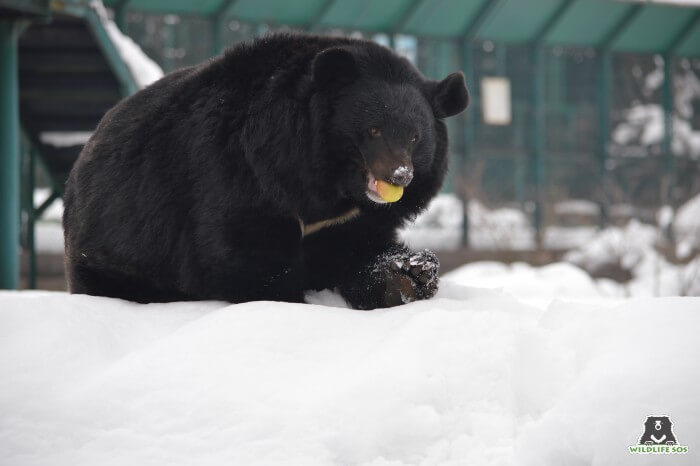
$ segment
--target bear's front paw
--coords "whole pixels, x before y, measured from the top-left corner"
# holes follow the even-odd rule
[[[384,270],[386,286],[384,296],[384,305],[388,307],[395,306],[419,300],[431,298],[436,294],[438,287],[438,281],[439,261],[434,253],[428,249],[415,253],[409,251],[396,253],[386,257],[388,268]]]

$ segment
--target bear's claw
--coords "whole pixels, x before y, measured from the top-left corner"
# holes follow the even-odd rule
[[[393,254],[386,258],[389,266],[384,272],[386,286],[384,297],[384,306],[394,306],[433,297],[436,293],[438,288],[438,281],[439,262],[435,254],[427,249],[419,252],[401,251]]]

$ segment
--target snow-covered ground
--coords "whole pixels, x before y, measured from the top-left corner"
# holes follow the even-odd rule
[[[536,271],[517,270],[508,275],[500,264],[484,264],[479,271],[460,270],[444,279],[437,299],[369,313],[340,308],[343,299],[328,291],[309,297],[314,305],[261,302],[235,305],[213,302],[139,305],[111,299],[43,292],[1,292],[0,301],[0,457],[6,466],[39,465],[357,465],[388,466],[417,465],[692,465],[700,463],[700,404],[696,390],[700,379],[700,298],[668,298],[625,300],[605,298],[585,274],[566,264]],[[627,446],[636,444],[649,415],[670,415],[678,442],[691,448],[686,456],[630,455]]]

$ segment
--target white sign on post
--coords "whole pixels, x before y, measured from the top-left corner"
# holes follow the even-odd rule
[[[509,125],[512,119],[511,106],[511,94],[510,79],[503,77],[484,77],[481,81],[482,111],[483,120],[486,124],[493,125]]]

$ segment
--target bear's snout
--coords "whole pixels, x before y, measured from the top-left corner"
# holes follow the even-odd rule
[[[406,186],[412,181],[413,177],[413,169],[412,165],[408,164],[409,165],[401,165],[395,168],[393,172],[388,181],[395,185]]]
[[[372,165],[371,171],[377,179],[386,181],[392,184],[406,187],[413,180],[414,174],[414,168],[409,156],[398,156],[386,157],[375,161]]]

